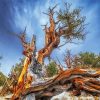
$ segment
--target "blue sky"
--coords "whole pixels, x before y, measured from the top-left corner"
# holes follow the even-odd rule
[[[51,56],[55,61],[56,59],[56,58],[55,54],[60,60],[62,64],[63,62],[63,55],[67,49],[65,48],[70,49],[73,54],[76,54],[82,51],[84,52],[86,51],[95,52],[97,55],[100,51],[100,10],[100,0],[0,0],[0,55],[4,57],[3,58],[0,62],[2,63],[2,67],[1,65],[0,69],[3,73],[7,75],[9,72],[12,66],[19,62],[19,59],[23,57],[22,52],[23,49],[19,39],[16,37],[15,33],[20,34],[21,31],[22,33],[24,29],[27,25],[27,29],[26,31],[28,39],[28,40],[31,38],[32,34],[35,34],[37,38],[37,49],[40,50],[44,45],[44,33],[42,29],[44,27],[40,26],[48,22],[48,17],[41,12],[46,12],[48,7],[50,6],[54,6],[55,4],[59,4],[58,8],[55,9],[63,8],[63,2],[66,1],[70,3],[72,3],[72,8],[81,7],[83,7],[82,14],[86,16],[86,23],[90,23],[89,24],[86,28],[86,29],[88,32],[87,37],[86,35],[86,40],[81,43],[83,44],[77,45],[71,44],[73,45],[68,44],[65,46],[59,49],[54,50],[51,55]]]

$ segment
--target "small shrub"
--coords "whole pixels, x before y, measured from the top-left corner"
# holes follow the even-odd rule
[[[48,77],[51,77],[57,74],[58,72],[58,70],[55,63],[53,62],[52,62],[48,65],[47,69],[47,73]]]

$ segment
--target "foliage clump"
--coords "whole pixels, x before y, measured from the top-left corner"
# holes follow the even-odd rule
[[[54,63],[56,62],[50,62],[48,66],[47,67],[47,76],[50,77],[51,77],[57,74],[58,72],[58,70],[56,66],[58,66]]]
[[[1,71],[0,74],[0,86],[3,86],[7,78]]]
[[[80,53],[79,56],[82,63],[80,63],[84,66],[93,67],[91,68],[97,67],[95,68],[100,68],[100,55],[96,55],[95,53],[86,52],[84,53]]]
[[[12,68],[10,73],[9,76],[9,77],[14,78],[16,78],[16,82],[17,81],[21,73],[23,67],[24,59],[23,57],[21,60],[20,58],[20,62],[15,64]]]
[[[82,40],[85,38],[85,30],[84,32],[85,26],[85,16],[81,16],[81,8],[71,9],[71,4],[67,3],[64,3],[65,9],[60,9],[57,13],[58,16],[57,17],[60,22],[63,28],[64,26],[65,28],[65,30],[63,30],[64,32],[63,36],[65,39],[66,40],[69,42],[70,42],[75,39]]]

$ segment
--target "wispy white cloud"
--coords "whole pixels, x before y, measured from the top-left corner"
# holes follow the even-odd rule
[[[18,8],[18,6],[13,7],[15,8],[15,23],[17,28],[19,28],[22,32],[25,28],[26,27],[27,28],[26,32],[28,35],[28,37],[31,37],[34,32],[34,29],[32,25],[33,23],[32,19],[34,18],[34,14],[33,11],[31,7],[29,8],[26,7],[28,6],[23,7],[23,12],[21,13]]]

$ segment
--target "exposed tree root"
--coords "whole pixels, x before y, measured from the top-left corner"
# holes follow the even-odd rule
[[[20,96],[24,96],[23,97],[31,93],[35,93],[36,94],[36,98],[39,99],[43,98],[44,97],[51,97],[60,93],[64,91],[70,91],[74,94],[72,95],[80,95],[82,90],[83,91],[84,91],[89,93],[93,95],[100,95],[100,79],[99,81],[100,75],[100,71],[94,73],[86,71],[86,70],[78,68],[74,68],[76,69],[69,69],[60,73],[52,79],[49,80],[43,83],[38,84],[33,87],[31,87],[27,89],[23,89],[20,95]],[[14,100],[16,98],[15,96]],[[19,95],[18,96],[19,98]]]

